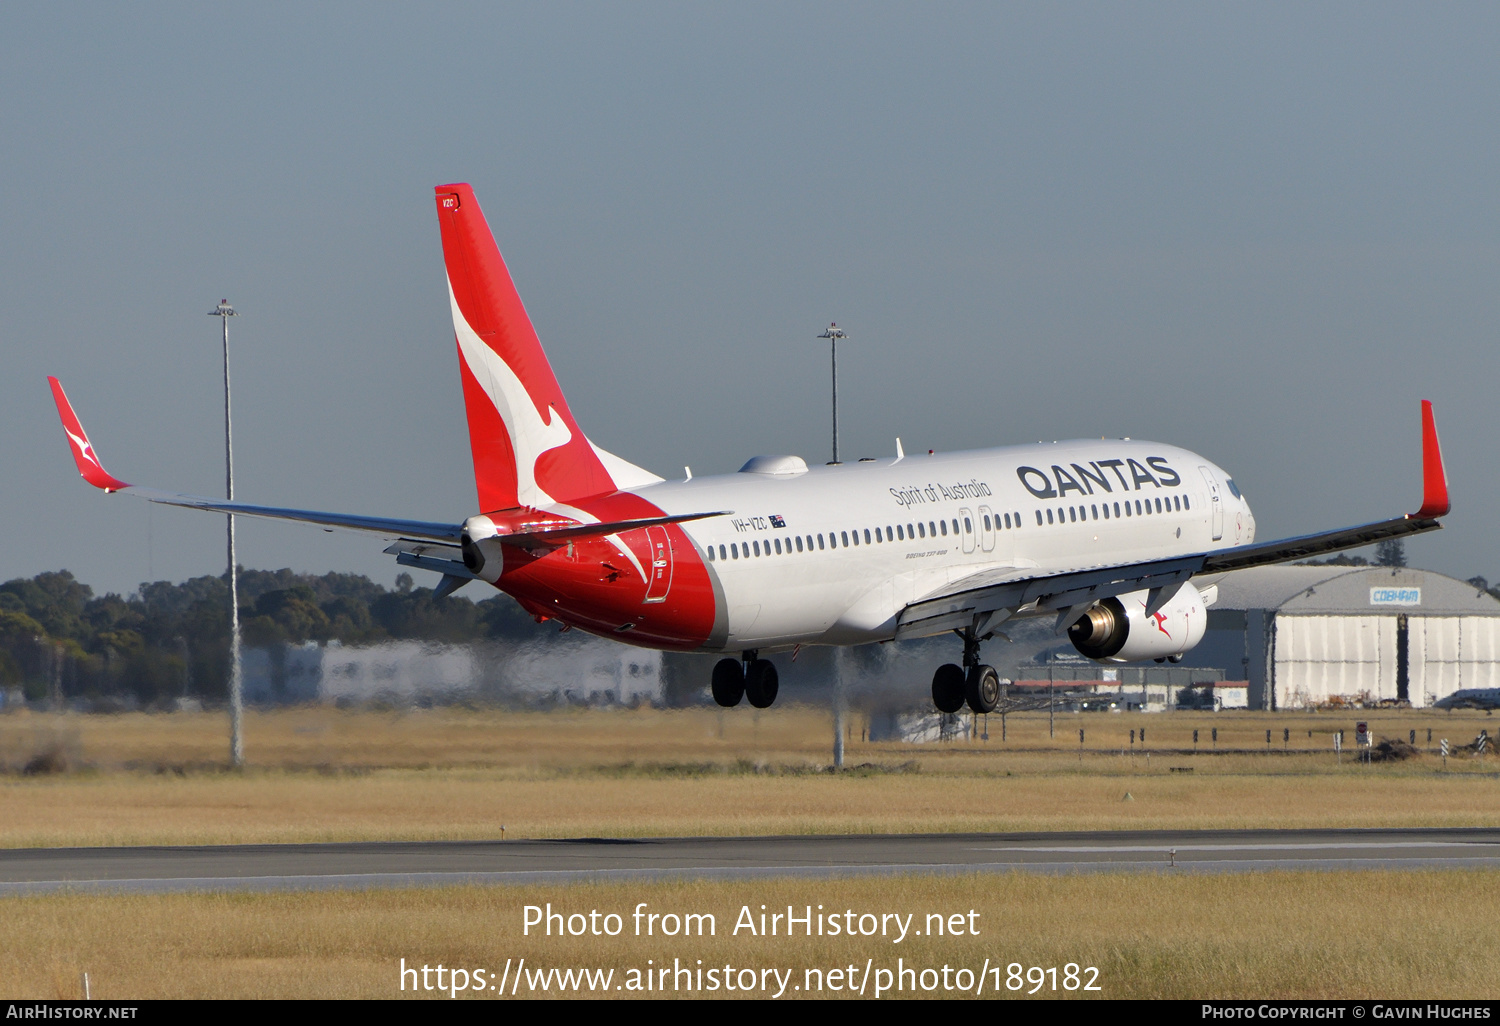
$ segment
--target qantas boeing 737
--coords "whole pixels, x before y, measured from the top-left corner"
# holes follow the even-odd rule
[[[107,473],[56,378],[49,379],[77,467],[99,489],[206,511],[298,521],[383,535],[399,564],[440,573],[439,596],[477,579],[514,597],[531,615],[628,643],[657,649],[725,654],[712,673],[712,693],[719,705],[769,707],[778,695],[778,669],[764,656],[803,645],[852,646],[953,632],[961,640],[961,661],[936,668],[931,693],[939,710],[990,712],[1001,696],[997,673],[981,661],[981,646],[1014,618],[1049,616],[1082,655],[1101,662],[1176,661],[1202,639],[1218,573],[1346,549],[1438,528],[1451,506],[1430,402],[1421,403],[1424,499],[1416,514],[1318,534],[1257,543],[1251,509],[1230,475],[1206,458],[1176,446],[1133,440],[1084,440],[917,456],[891,458],[810,468],[799,456],[755,456],[736,473],[669,482],[596,446],[578,427],[469,185],[438,186],[436,200],[480,512],[459,523],[431,523],[263,506],[138,488]]]

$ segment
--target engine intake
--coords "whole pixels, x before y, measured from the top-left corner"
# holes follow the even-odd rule
[[[1207,614],[1205,598],[1194,586],[1185,583],[1171,599],[1149,616],[1146,612],[1151,593],[1141,590],[1106,599],[1094,606],[1069,628],[1068,636],[1075,649],[1084,656],[1097,661],[1116,663],[1177,658],[1198,644],[1205,633]]]
[[[483,554],[466,531],[461,534],[461,552],[463,564],[472,573],[479,574],[484,566],[485,560]]]
[[[1128,621],[1124,610],[1118,598],[1112,597],[1090,608],[1086,614],[1069,628],[1068,636],[1077,651],[1088,658],[1098,660],[1112,657],[1123,648],[1128,636]]]
[[[462,526],[460,537],[461,558],[466,568],[475,575],[487,580],[493,579],[481,576],[486,564],[485,547],[491,547],[491,555],[496,555],[492,540],[499,533],[494,523],[488,516],[481,514],[467,518]]]

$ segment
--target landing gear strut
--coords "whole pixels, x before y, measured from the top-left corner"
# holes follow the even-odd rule
[[[741,659],[727,658],[720,660],[714,667],[711,680],[711,690],[716,703],[723,707],[735,707],[746,697],[754,708],[767,708],[773,704],[779,689],[778,673],[773,663],[768,660],[758,658],[758,653],[752,650],[743,653]]]
[[[966,702],[970,709],[977,713],[989,713],[997,708],[1000,698],[1000,684],[997,671],[991,666],[980,664],[980,640],[971,628],[958,633],[964,643],[963,668],[951,663],[940,666],[933,677],[932,695],[935,706],[943,713],[957,713]]]

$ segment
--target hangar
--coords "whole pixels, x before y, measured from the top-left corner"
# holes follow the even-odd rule
[[[1500,601],[1474,585],[1430,571],[1382,566],[1297,565],[1252,568],[1227,574],[1218,580],[1218,598],[1208,611],[1207,633],[1192,658],[1201,665],[1223,668],[1229,677],[1248,680],[1248,706],[1253,709],[1292,709],[1314,707],[1334,701],[1373,703],[1406,701],[1415,707],[1426,706],[1462,688],[1500,687]]]

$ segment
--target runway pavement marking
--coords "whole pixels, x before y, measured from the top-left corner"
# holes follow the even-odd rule
[[[275,876],[108,879],[0,882],[0,897],[35,896],[71,892],[92,894],[248,891],[253,892],[425,888],[442,886],[565,883],[593,880],[648,881],[694,878],[734,880],[775,877],[832,878],[910,873],[944,875],[971,873],[1026,872],[1049,874],[1116,872],[1261,872],[1295,869],[1329,870],[1346,869],[1493,868],[1500,866],[1500,856],[1450,856],[1446,857],[1384,857],[1260,859],[1201,859],[1171,867],[1160,860],[1109,860],[964,863],[921,863],[841,866],[685,867],[648,869],[547,870],[293,875]]]

